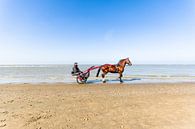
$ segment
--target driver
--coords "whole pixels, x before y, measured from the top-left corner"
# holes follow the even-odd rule
[[[78,63],[76,61],[74,64],[74,68],[73,66],[72,71],[73,69],[72,74],[76,74],[81,72],[81,71],[78,67]]]

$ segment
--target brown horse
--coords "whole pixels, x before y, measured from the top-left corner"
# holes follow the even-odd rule
[[[130,62],[129,58],[125,58],[127,59],[122,59],[118,62],[119,63],[115,65],[111,64],[107,64],[101,65],[99,69],[98,70],[96,77],[98,77],[100,70],[102,70],[103,74],[102,72],[103,83],[107,82],[105,80],[105,78],[104,80],[106,74],[110,72],[111,73],[119,73],[119,78],[121,83],[123,82],[121,78],[122,78],[123,75],[122,74],[126,65],[126,64],[131,65],[132,65],[131,60]]]

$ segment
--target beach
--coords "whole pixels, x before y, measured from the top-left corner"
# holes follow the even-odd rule
[[[0,128],[3,129],[74,129],[195,129],[195,83],[168,83],[124,84],[87,84],[83,85],[60,83],[40,83],[34,84],[25,83],[21,84],[0,84]]]

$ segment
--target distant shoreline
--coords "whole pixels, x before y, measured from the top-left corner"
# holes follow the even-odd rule
[[[72,77],[71,73],[73,65],[66,65],[28,65],[0,66],[0,84],[11,83],[59,83],[57,82],[64,83],[75,83],[76,81],[75,77]],[[129,66],[125,67],[125,68],[122,79],[124,80],[124,83],[132,84],[133,83],[165,83],[186,82],[195,82],[195,65],[141,65],[132,65],[134,66]],[[89,77],[87,82],[97,84],[102,83],[102,79],[100,75],[98,78],[96,77],[97,69],[90,71],[90,77]],[[120,76],[116,73],[117,74],[107,74],[106,77],[108,83],[119,83],[118,76]],[[92,65],[89,64],[87,65],[79,65],[79,68],[83,71],[87,69]]]
[[[37,86],[42,85],[54,86],[52,85],[62,85],[67,86],[65,85],[74,86],[86,86],[90,85],[89,86],[93,85],[96,86],[96,85],[103,86],[109,85],[110,86],[114,86],[116,85],[121,86],[119,85],[123,86],[126,85],[124,86],[129,86],[144,85],[142,86],[147,85],[173,85],[173,84],[175,85],[180,84],[178,85],[185,84],[195,84],[195,82],[151,82],[135,83],[93,83],[79,84],[75,82],[70,83],[62,82],[36,82],[32,83],[26,82],[28,83],[23,82],[19,82],[17,83],[0,83],[0,86],[10,86],[8,85],[12,86],[10,85],[14,86],[27,85]]]

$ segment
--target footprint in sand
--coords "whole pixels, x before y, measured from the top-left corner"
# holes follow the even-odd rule
[[[7,124],[4,124],[0,125],[0,127],[5,127],[6,125]]]
[[[41,119],[48,119],[52,117],[53,115],[49,112],[51,111],[48,111],[40,113],[36,114],[32,114],[34,115],[30,114],[31,117],[30,118],[26,123],[25,126],[29,125],[29,124],[37,122]]]
[[[3,102],[3,104],[12,103],[14,102],[14,100],[10,100],[6,102]]]
[[[5,122],[7,120],[5,119],[1,120],[0,121],[1,122]]]
[[[8,111],[2,111],[4,112],[0,112],[0,114],[5,114],[5,115],[9,113]]]
[[[2,119],[1,121],[0,119],[0,128],[3,127],[5,127],[7,125],[3,122],[6,122],[6,119]]]
[[[9,100],[11,101],[7,101],[7,103],[13,103],[15,101],[13,100]]]

